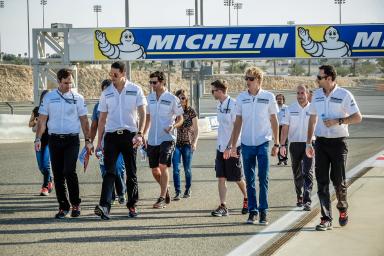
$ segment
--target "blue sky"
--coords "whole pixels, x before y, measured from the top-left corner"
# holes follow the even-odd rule
[[[284,25],[293,20],[297,24],[339,24],[339,6],[334,4],[334,0],[278,0],[268,1],[246,0],[234,1],[243,3],[243,9],[239,10],[239,25]],[[45,9],[45,26],[49,27],[51,23],[71,23],[75,27],[96,27],[96,15],[91,7],[96,4],[102,5],[102,11],[99,15],[99,27],[125,27],[124,0],[48,0]],[[185,13],[187,8],[194,8],[195,0],[130,0],[130,27],[188,26],[188,18]],[[27,21],[26,0],[4,0],[6,8],[0,9],[0,30],[2,47],[1,51],[9,53],[20,54],[27,52]],[[347,0],[342,7],[342,23],[346,24],[367,23],[384,23],[384,0]],[[228,26],[228,7],[223,6],[223,0],[204,0],[204,26]],[[39,0],[30,0],[30,28],[42,28],[42,7]],[[231,14],[232,25],[236,25],[236,11],[232,9]],[[194,16],[190,21],[194,25]]]

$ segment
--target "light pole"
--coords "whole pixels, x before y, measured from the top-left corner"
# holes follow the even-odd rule
[[[28,36],[28,53],[29,65],[31,65],[31,61],[30,48],[30,28],[29,13],[29,0],[27,0],[27,20]]]
[[[239,18],[238,14],[240,9],[242,9],[243,5],[243,3],[237,2],[238,3],[234,3],[234,9],[236,10],[237,18],[237,26],[239,25],[239,21],[238,17]]]
[[[129,14],[129,0],[125,0],[125,25],[128,29],[130,27]],[[126,76],[128,80],[131,80],[131,63],[128,61],[126,61]]]
[[[45,19],[44,21],[45,17],[45,5],[47,4],[47,0],[41,0],[40,3],[42,5],[43,13],[43,28],[45,28]]]
[[[188,16],[189,20],[189,26],[191,26],[191,16],[195,15],[194,14],[194,9],[189,8],[187,9],[186,10],[186,15]]]
[[[99,24],[98,15],[101,11],[102,13],[102,6],[100,5],[94,5],[93,8],[93,10],[96,14],[97,28],[99,27]]]
[[[2,50],[1,34],[1,30],[0,33],[0,62],[2,62],[3,53]],[[0,8],[3,9],[5,5],[4,0],[0,0]]]
[[[346,0],[334,0],[334,3],[339,5],[339,24],[343,23],[341,21],[341,5],[346,3]]]
[[[224,6],[228,6],[229,14],[229,26],[231,26],[231,7],[234,3],[234,1],[232,0],[224,0]]]

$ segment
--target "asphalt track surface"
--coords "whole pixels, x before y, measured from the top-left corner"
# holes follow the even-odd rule
[[[230,217],[213,217],[209,214],[218,204],[217,182],[213,168],[215,153],[215,138],[200,140],[193,159],[193,174],[192,197],[178,202],[173,202],[165,209],[153,209],[152,205],[158,196],[159,188],[153,178],[146,162],[137,161],[140,199],[138,206],[140,213],[139,217],[134,219],[127,217],[127,208],[116,204],[111,209],[111,221],[103,221],[92,212],[98,202],[101,189],[101,179],[96,159],[92,157],[89,170],[85,173],[78,167],[82,205],[82,215],[78,218],[69,218],[56,221],[53,217],[57,210],[57,204],[54,193],[47,197],[38,196],[42,177],[37,168],[33,150],[33,143],[13,143],[0,145],[0,174],[2,178],[0,182],[0,255],[149,255],[224,255],[256,234],[263,235],[263,226],[244,224],[248,216],[241,214],[242,195],[236,185],[231,183],[228,186],[228,205],[230,209]],[[361,124],[350,127],[348,170],[369,157],[384,149],[384,120],[365,119]],[[290,166],[280,167],[275,165],[277,159],[271,159],[269,195],[269,219],[273,222],[295,207],[295,194]],[[174,191],[171,182],[172,195]]]

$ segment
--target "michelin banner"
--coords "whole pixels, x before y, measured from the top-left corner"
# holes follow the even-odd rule
[[[70,61],[137,60],[215,59],[244,59],[267,58],[351,58],[384,57],[384,25],[380,24],[374,25],[325,25],[238,27],[151,28],[126,28],[70,29],[69,36]]]

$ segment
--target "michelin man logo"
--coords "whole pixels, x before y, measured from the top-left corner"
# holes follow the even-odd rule
[[[334,58],[347,57],[351,56],[351,52],[350,47],[347,42],[339,41],[339,34],[336,28],[331,26],[326,29],[324,35],[324,41],[319,42],[313,41],[309,34],[309,30],[301,27],[298,28],[298,34],[301,39],[301,45],[305,52],[313,57],[321,57]]]
[[[134,35],[127,29],[122,32],[120,39],[120,44],[111,44],[106,37],[106,33],[99,30],[95,30],[96,40],[99,42],[98,47],[101,53],[109,59],[122,59],[126,60],[141,59],[145,59],[146,55],[145,51],[143,46],[134,43]]]

